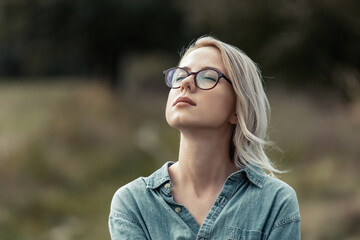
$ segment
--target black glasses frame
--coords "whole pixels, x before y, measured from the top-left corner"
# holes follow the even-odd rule
[[[231,86],[232,84],[232,83],[228,77],[222,73],[217,70],[218,69],[208,67],[196,72],[190,72],[184,68],[178,67],[173,67],[171,68],[163,71],[163,73],[165,77],[165,82],[167,86],[173,89],[177,89],[181,87],[181,85],[177,87],[172,87],[168,79],[168,73],[175,69],[179,69],[184,70],[187,74],[186,78],[187,77],[191,75],[194,75],[194,82],[197,88],[204,90],[209,90],[214,88],[218,83],[220,79],[220,78],[224,78]],[[218,78],[216,82],[213,87],[209,88],[202,88],[198,86],[197,81],[197,76],[199,72],[205,71],[206,70],[212,70],[216,72],[218,74]]]

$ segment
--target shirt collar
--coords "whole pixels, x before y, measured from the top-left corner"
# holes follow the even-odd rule
[[[147,188],[153,189],[157,188],[166,182],[169,182],[170,180],[169,174],[168,171],[168,167],[169,167],[175,162],[166,162],[162,167],[153,173],[149,176],[144,178],[146,185]]]
[[[243,168],[237,172],[241,172],[241,171],[245,172],[248,179],[255,185],[260,188],[262,188],[264,184],[266,174],[262,171],[262,169],[258,167],[253,165],[243,167]]]
[[[244,173],[246,174],[244,174],[250,182],[257,186],[257,187],[262,188],[264,183],[266,174],[260,168],[253,165],[249,165],[244,167],[238,171],[230,175],[229,178],[236,178]],[[166,162],[162,167],[149,176],[144,178],[144,179],[146,183],[146,187],[151,189],[155,189],[166,183],[170,181],[170,179],[168,171],[168,167],[169,167],[175,162]]]

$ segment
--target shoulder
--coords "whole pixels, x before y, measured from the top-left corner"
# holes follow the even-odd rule
[[[112,199],[111,207],[111,211],[113,212],[136,211],[152,203],[156,202],[154,194],[152,190],[154,190],[160,186],[165,182],[169,180],[169,177],[167,171],[167,167],[170,163],[166,163],[159,169],[158,169],[149,176],[147,177],[140,177],[134,180],[119,188],[115,193]]]
[[[278,221],[275,222],[274,226],[288,223],[296,221],[300,221],[300,214],[299,205],[296,192],[292,187],[283,181],[279,179],[268,176],[266,176],[264,183],[263,188],[269,201],[272,202],[272,206],[273,210],[277,213],[277,217]]]
[[[125,196],[123,197],[130,195],[138,194],[145,191],[146,189],[146,184],[144,180],[144,177],[140,177],[128,183],[121,187],[115,192],[115,196]]]
[[[264,179],[264,183],[263,187],[265,191],[274,193],[275,194],[281,196],[279,197],[296,198],[296,193],[294,189],[289,185],[285,182],[277,178],[276,178],[269,176],[265,176]]]
[[[137,178],[131,182],[119,188],[115,193],[112,199],[111,208],[108,221],[111,239],[148,239],[144,227],[143,229],[144,224],[141,219],[141,207],[138,205],[141,204],[141,200],[140,196],[142,192],[146,191],[146,186],[142,178]]]
[[[144,177],[139,177],[123,186],[118,189],[113,196],[111,204],[111,211],[114,212],[123,212],[125,208],[126,209],[130,209],[134,207],[134,205],[136,205],[140,198],[140,196],[143,196],[146,191],[147,191],[145,182],[143,178]]]
[[[297,198],[295,190],[289,185],[283,181],[277,178],[271,176],[267,174],[262,170],[259,167],[253,166],[251,167],[253,168],[247,167],[244,170],[248,179],[256,186],[255,191],[256,193],[261,195],[269,200],[271,199],[275,200],[279,200],[296,201],[297,203]]]
[[[136,179],[119,188],[115,193],[112,199],[112,201],[111,205],[127,204],[131,202],[135,201],[139,198],[137,197],[140,196],[146,192],[146,184],[143,177],[140,177]]]

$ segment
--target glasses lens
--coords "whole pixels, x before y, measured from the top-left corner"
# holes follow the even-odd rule
[[[197,74],[197,78],[196,79],[198,87],[202,89],[209,89],[215,86],[216,82],[217,82],[219,77],[217,72],[213,70],[209,69],[206,69],[201,71]]]
[[[174,88],[176,88],[180,86],[183,79],[185,79],[187,76],[188,75],[186,71],[180,68],[173,68],[167,73],[166,78],[167,82],[169,87]]]

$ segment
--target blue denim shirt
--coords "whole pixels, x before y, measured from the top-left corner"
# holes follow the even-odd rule
[[[173,239],[180,240],[206,240],[210,239],[257,240],[263,239],[272,240],[287,240],[300,239],[300,218],[298,202],[295,191],[287,184],[279,180],[266,175],[258,168],[251,169],[246,167],[230,175],[227,179],[221,192],[218,196],[201,226],[197,224],[195,220],[187,209],[174,201],[171,193],[172,185],[168,172],[168,167],[173,163],[169,162],[148,177],[141,177],[120,188],[113,197],[109,219],[109,227],[112,240],[141,240],[145,239],[162,240],[169,240]]]

